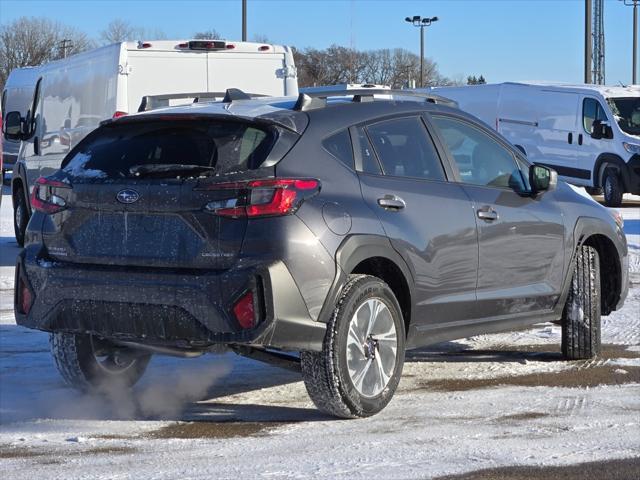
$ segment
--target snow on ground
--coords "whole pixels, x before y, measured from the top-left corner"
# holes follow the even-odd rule
[[[594,361],[562,362],[559,355],[560,328],[549,323],[521,332],[474,337],[408,353],[400,389],[383,413],[368,419],[349,421],[331,419],[314,410],[298,374],[229,354],[212,355],[186,360],[155,356],[142,382],[130,393],[116,389],[103,396],[82,395],[64,387],[49,355],[47,334],[16,327],[12,312],[13,262],[18,251],[12,233],[10,198],[5,194],[0,211],[0,464],[3,478],[27,479],[42,478],[217,478],[426,478],[496,467],[519,465],[563,465],[637,457],[640,450],[640,261],[640,208],[621,208],[631,246],[632,287],[624,308],[603,319],[603,355]]]

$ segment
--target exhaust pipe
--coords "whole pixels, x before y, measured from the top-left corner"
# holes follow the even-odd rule
[[[178,357],[185,358],[195,358],[203,355],[207,351],[201,350],[191,350],[172,347],[143,344],[134,342],[122,341],[115,342],[115,344],[136,350],[140,350],[156,354]]]

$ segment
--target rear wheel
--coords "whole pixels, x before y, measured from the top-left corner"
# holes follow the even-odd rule
[[[50,338],[50,347],[57,368],[65,381],[68,385],[81,391],[115,385],[129,387],[135,384],[142,376],[149,362],[151,355],[137,352],[124,348],[118,348],[91,335],[62,333],[51,333]]]
[[[607,168],[604,173],[603,180],[604,200],[606,205],[610,207],[617,207],[621,206],[624,192],[623,184],[617,171],[613,168]]]
[[[328,325],[322,352],[301,352],[301,365],[306,388],[315,405],[323,412],[342,418],[366,417],[379,412],[389,403],[398,385],[403,369],[405,341],[404,324],[399,305],[391,289],[379,278],[365,275],[352,275],[344,288],[331,320]]]
[[[25,233],[29,218],[29,212],[26,204],[23,187],[17,186],[13,194],[14,214],[14,232],[16,240],[19,246],[23,247],[24,241]]]
[[[582,246],[577,251],[573,277],[567,301],[564,308],[562,320],[562,351],[564,358],[570,360],[587,359],[592,358],[599,353],[601,341],[601,311],[599,255],[593,247]]]

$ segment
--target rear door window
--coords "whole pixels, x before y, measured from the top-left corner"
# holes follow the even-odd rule
[[[389,120],[374,124],[367,127],[367,132],[380,160],[385,175],[404,177],[422,178],[432,180],[445,181],[445,174],[440,159],[433,143],[421,119],[417,117],[408,117]]]
[[[186,166],[204,167],[198,174],[235,172],[259,168],[267,157],[275,142],[277,131],[244,123],[194,120],[182,121],[157,121],[141,123],[125,123],[118,125],[108,125],[87,136],[70,154],[63,163],[63,171],[75,177],[123,178],[139,176],[141,171],[149,172],[155,170],[155,176],[162,176],[162,168]],[[165,176],[176,176],[170,172]]]

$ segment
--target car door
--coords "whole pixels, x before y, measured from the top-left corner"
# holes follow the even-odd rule
[[[415,284],[413,303],[415,307],[412,319],[413,334],[429,336],[428,331],[446,323],[467,319],[472,315],[475,298],[478,259],[476,226],[469,198],[458,184],[449,182],[450,166],[444,166],[421,117],[416,115],[394,118],[363,126],[351,128],[356,161],[363,197],[372,210],[376,212],[393,247],[404,259],[413,273]]]
[[[563,275],[565,229],[561,213],[553,198],[553,191],[536,196],[531,196],[527,177],[522,171],[528,172],[528,164],[515,156],[515,151],[488,129],[457,116],[438,114],[431,117],[437,127],[441,140],[447,147],[449,157],[458,169],[456,173],[461,186],[471,199],[478,231],[479,249],[479,263],[477,293],[477,315],[484,318],[504,316],[512,317],[553,308],[560,294]],[[470,144],[473,145],[470,166],[466,154]]]

